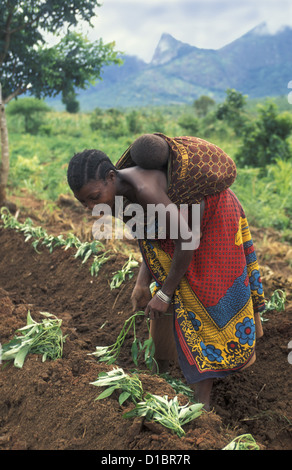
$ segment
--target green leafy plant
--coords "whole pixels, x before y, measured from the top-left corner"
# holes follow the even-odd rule
[[[108,251],[99,255],[95,255],[92,262],[90,270],[92,276],[97,276],[99,272],[102,265],[107,262],[110,257],[111,256],[105,256],[110,252]]]
[[[27,325],[17,330],[16,333],[19,332],[21,336],[16,336],[9,342],[2,346],[2,360],[5,361],[14,360],[14,367],[22,368],[26,357],[28,353],[35,354],[41,354],[43,363],[47,359],[57,359],[62,357],[63,349],[63,344],[66,337],[63,336],[61,328],[62,320],[47,312],[40,312],[45,318],[39,323],[33,320],[29,311],[28,310],[27,319]]]
[[[65,241],[62,235],[56,236],[50,235],[46,235],[48,236],[45,236],[42,242],[42,245],[46,246],[46,248],[48,248],[50,253],[52,253],[54,248],[57,247],[61,247],[65,245]],[[31,244],[34,246],[34,243]]]
[[[182,394],[187,397],[190,401],[195,402],[194,393],[192,389],[186,385],[180,380],[171,376],[169,373],[164,373],[159,375],[173,388],[177,395],[178,394]]]
[[[81,257],[83,259],[82,263],[84,263],[88,260],[91,255],[95,255],[105,248],[103,244],[99,241],[95,240],[92,242],[85,242],[80,244],[75,255],[75,258]]]
[[[15,217],[14,218],[6,207],[2,207],[0,210],[2,222],[3,222],[3,227],[5,228],[9,228],[14,229],[16,230],[20,228],[21,224],[17,221]]]
[[[284,311],[285,309],[286,294],[283,290],[277,289],[272,295],[270,299],[271,300],[266,301],[265,304],[265,310],[261,312],[260,313],[260,318],[262,322],[267,322],[269,318],[265,318],[264,315],[266,312],[275,310],[279,312],[280,311]]]
[[[272,310],[281,311],[285,311],[286,293],[282,290],[278,289],[273,292],[273,293],[269,301],[266,302],[266,307],[265,311]]]
[[[137,417],[145,417],[146,420],[157,422],[169,429],[180,437],[186,434],[182,427],[192,420],[200,416],[202,412],[203,404],[199,403],[181,406],[176,395],[172,400],[168,400],[168,396],[160,396],[147,393],[145,396],[145,401],[143,401],[143,389],[142,384],[137,374],[126,374],[122,368],[115,368],[108,372],[103,372],[99,373],[97,381],[91,382],[92,385],[106,388],[95,400],[100,400],[109,397],[116,390],[120,390],[119,400],[120,406],[128,399],[134,402],[135,408],[127,412],[122,416],[127,419]]]
[[[28,218],[22,223],[18,222],[15,217],[14,218],[4,206],[1,210],[1,220],[2,218],[4,228],[10,228],[15,230],[24,234],[25,242],[32,240],[32,245],[37,252],[37,247],[40,242],[49,248],[50,252],[52,252],[55,246],[61,246],[66,244],[62,236],[63,235],[57,236],[48,235],[45,229],[40,226],[34,227],[32,220]]]
[[[141,353],[144,353],[144,360],[148,368],[151,369],[154,361],[155,346],[152,338],[150,337],[142,343],[136,336],[136,327],[135,323],[138,316],[145,316],[144,311],[139,311],[134,314],[127,319],[124,323],[123,327],[117,338],[116,342],[109,346],[97,346],[95,352],[90,354],[98,358],[99,362],[105,362],[108,364],[113,364],[117,359],[120,353],[121,349],[130,330],[133,328],[134,337],[131,349],[132,358],[135,365],[138,365],[138,361]],[[147,319],[147,323],[148,331],[150,334],[149,319]]]
[[[125,281],[127,276],[128,276],[128,280],[132,278],[134,274],[132,270],[133,268],[138,267],[139,263],[135,260],[132,259],[132,255],[131,254],[127,262],[123,265],[122,269],[113,273],[113,277],[111,282],[110,284],[110,288],[113,289],[120,287],[121,284]]]
[[[182,426],[194,419],[200,416],[202,412],[203,404],[199,403],[191,405],[180,406],[176,395],[171,401],[166,395],[162,397],[148,393],[145,397],[145,401],[137,403],[134,409],[122,415],[126,418],[131,418],[139,416],[144,416],[149,421],[153,421],[159,423],[181,437],[186,434]]]
[[[121,406],[127,399],[131,399],[135,403],[142,399],[143,391],[142,384],[137,374],[127,374],[120,368],[114,368],[112,371],[99,373],[97,381],[91,382],[92,385],[100,387],[107,387],[95,400],[100,400],[109,397],[116,390],[121,390],[119,397],[119,402]]]
[[[131,351],[132,358],[135,365],[138,366],[138,361],[142,353],[144,353],[144,361],[148,369],[151,370],[154,362],[156,363],[157,368],[158,370],[158,366],[154,358],[155,348],[155,346],[152,338],[150,337],[142,343],[139,339],[135,336],[132,344]]]
[[[258,115],[254,120],[243,123],[240,129],[242,136],[242,143],[238,151],[235,155],[235,159],[240,166],[250,166],[266,168],[268,164],[275,162],[277,158],[288,161],[291,157],[291,148],[288,139],[292,131],[292,118],[290,112],[279,113],[277,105],[272,100],[268,99],[262,104],[258,106]]]
[[[78,248],[81,244],[81,242],[75,234],[69,233],[67,236],[66,241],[65,239],[64,250],[66,251],[70,248]]]
[[[260,450],[260,448],[251,434],[244,434],[239,436],[238,436],[234,439],[226,446],[221,450]]]

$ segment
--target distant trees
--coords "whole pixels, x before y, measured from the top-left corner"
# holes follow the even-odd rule
[[[62,97],[62,103],[65,104],[66,111],[70,113],[78,113],[80,108],[79,102],[78,101],[76,97],[76,94],[74,90],[70,90],[66,92],[63,92]]]
[[[201,119],[197,121],[197,133],[201,130],[204,125],[206,126],[208,121],[216,119],[225,123],[241,141],[240,147],[238,151],[234,156],[238,165],[243,166],[263,167],[280,159],[285,160],[292,157],[292,149],[288,139],[292,132],[292,115],[288,112],[284,112],[280,113],[277,106],[272,100],[266,99],[265,102],[257,107],[257,114],[255,117],[246,111],[247,97],[240,92],[233,89],[226,89],[226,99],[216,107],[214,112],[207,114],[208,106],[213,106],[213,103],[203,96],[195,101],[197,110],[200,109]],[[184,123],[179,121],[179,124],[183,124],[187,128]]]
[[[237,136],[241,135],[245,124],[245,120],[244,109],[246,102],[247,97],[243,95],[239,92],[233,89],[227,89],[226,94],[226,98],[224,102],[218,106],[216,113],[216,117],[220,120],[225,120],[228,124],[234,131]]]
[[[201,117],[205,117],[211,108],[215,106],[216,104],[215,99],[214,101],[211,97],[204,95],[203,95],[194,101],[193,105],[195,109],[198,116]]]
[[[268,100],[266,103],[258,107],[258,114],[255,120],[246,121],[242,131],[242,142],[241,147],[236,156],[238,163],[243,166],[263,167],[268,164],[272,163],[279,159],[283,160],[292,157],[292,150],[287,139],[292,134],[292,115],[288,112],[279,113],[276,104]]]
[[[197,134],[199,130],[199,119],[195,116],[189,113],[185,114],[184,114],[179,118],[178,123],[188,134],[193,135],[193,136]]]
[[[139,134],[157,132],[164,132],[165,118],[164,114],[159,109],[153,108],[146,109],[122,111],[115,108],[104,109],[96,108],[91,112],[90,119],[90,128],[95,131],[101,131],[106,136],[114,137],[129,136],[133,137],[133,134]]]
[[[119,109],[112,108],[106,111],[101,110],[100,108],[96,108],[91,114],[90,121],[90,126],[92,130],[97,130],[104,131],[110,136],[117,137],[128,134],[128,129],[126,121],[124,114]]]
[[[5,105],[21,94],[28,93],[38,98],[42,98],[62,93],[65,100],[77,88],[85,88],[93,81],[100,78],[101,67],[114,62],[119,62],[113,44],[103,44],[102,38],[91,44],[85,37],[70,30],[79,21],[90,22],[100,4],[95,0],[70,0],[66,1],[52,0],[45,2],[41,0],[0,0],[0,116],[1,138],[0,193],[0,206],[6,198],[6,188],[9,171],[9,155],[8,134],[5,113]],[[64,31],[64,35],[55,46],[46,45],[45,34],[59,34]]]
[[[200,129],[200,120],[206,117],[211,108],[215,106],[216,102],[208,96],[203,95],[194,101],[193,106],[195,109],[195,115],[190,111],[182,115],[178,120],[178,124],[190,135],[197,135]]]

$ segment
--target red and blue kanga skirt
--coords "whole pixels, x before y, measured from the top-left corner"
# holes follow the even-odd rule
[[[173,328],[180,366],[188,383],[194,383],[209,378],[222,377],[245,367],[254,357],[256,337],[255,313],[264,309],[264,295],[257,258],[247,220],[241,205],[232,191],[228,189],[218,194],[205,197],[205,206],[201,229],[202,235],[199,247],[195,250],[189,267],[173,297]],[[158,287],[162,285],[169,271],[174,251],[174,243],[171,239],[157,240],[145,240],[140,241],[140,248],[144,259]]]

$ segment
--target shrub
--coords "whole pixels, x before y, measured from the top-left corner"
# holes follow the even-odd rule
[[[44,122],[43,115],[47,113],[50,109],[47,104],[43,101],[38,99],[32,98],[21,98],[10,103],[7,109],[7,113],[13,116],[15,115],[19,115],[23,116],[24,120],[24,124],[25,132],[32,134],[37,134],[40,127]]]
[[[103,111],[98,108],[91,114],[90,122],[90,126],[92,130],[98,130],[107,135],[114,137],[119,137],[128,134],[128,128],[126,119],[123,113],[116,109],[112,108],[106,111]]]
[[[191,135],[195,135],[198,133],[199,129],[199,121],[196,117],[189,114],[184,114],[186,115],[182,115],[178,122],[179,125],[184,129]]]

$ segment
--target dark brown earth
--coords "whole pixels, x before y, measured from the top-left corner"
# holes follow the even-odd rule
[[[97,345],[107,346],[114,343],[125,321],[132,313],[130,297],[136,276],[116,290],[111,290],[109,285],[113,272],[120,269],[131,252],[139,259],[136,243],[108,247],[112,248],[112,258],[102,267],[98,277],[91,277],[88,265],[74,258],[74,250],[55,249],[51,255],[45,247],[38,254],[29,243],[24,243],[24,236],[9,229],[0,228],[0,341],[3,345],[14,336],[16,329],[25,325],[28,309],[35,320],[39,320],[41,311],[50,312],[63,320],[62,331],[67,336],[62,359],[42,362],[40,355],[28,355],[21,370],[10,364],[3,366],[0,373],[0,450],[219,450],[239,434],[251,433],[263,450],[292,450],[292,365],[288,361],[288,344],[292,339],[292,272],[291,268],[292,250],[290,245],[279,241],[279,233],[253,228],[252,233],[261,267],[266,296],[268,299],[276,288],[284,289],[288,293],[285,312],[270,311],[264,316],[269,320],[263,323],[264,336],[257,341],[257,362],[244,371],[215,382],[212,398],[213,410],[185,426],[186,435],[180,438],[158,425],[149,424],[139,418],[127,420],[123,418],[124,412],[132,407],[130,402],[120,407],[117,394],[100,401],[94,401],[101,389],[89,384],[97,379],[99,372],[112,369],[89,355]],[[43,225],[49,233],[59,234],[71,231],[83,239],[90,239],[91,222],[75,206],[60,204],[52,214],[44,203],[25,197],[15,201],[20,208],[19,221],[30,215],[36,225]],[[174,397],[175,391],[161,376],[151,375],[142,364],[139,372],[144,391]],[[126,371],[134,369],[130,351],[132,339],[130,334],[116,363]],[[147,338],[146,320],[141,316],[138,323],[138,338]],[[184,380],[179,369],[173,365],[171,372],[174,377]],[[180,403],[186,403],[186,397],[179,395]]]

